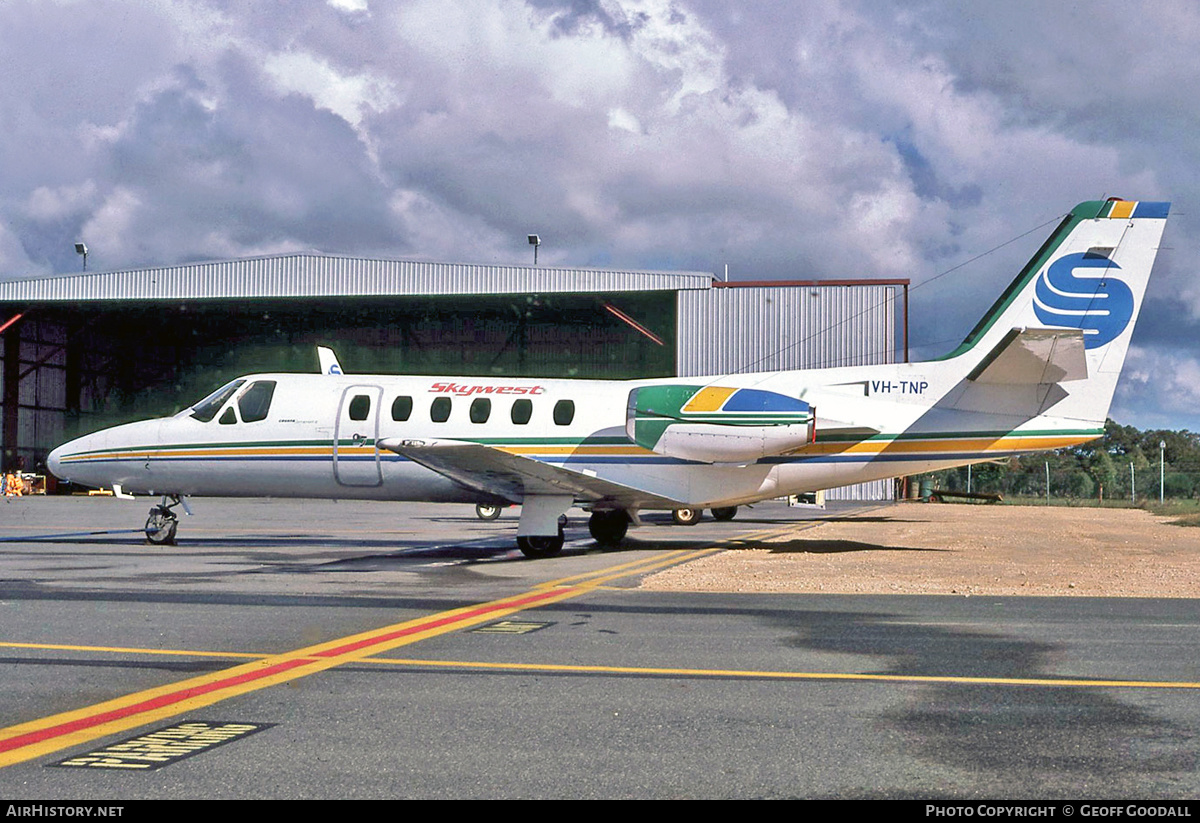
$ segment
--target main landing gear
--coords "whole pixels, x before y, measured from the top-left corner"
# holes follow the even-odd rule
[[[538,559],[552,556],[558,554],[562,550],[565,540],[564,528],[568,521],[565,514],[558,517],[558,531],[556,536],[517,536],[517,542],[518,548],[528,559]]]
[[[144,529],[147,542],[154,545],[173,545],[178,527],[178,516],[171,510],[177,505],[183,504],[186,512],[187,506],[179,495],[164,495],[159,504],[151,508]]]
[[[686,507],[674,510],[672,514],[675,523],[681,525],[694,525],[701,520],[702,509]],[[714,507],[710,511],[716,521],[729,521],[734,519],[738,510],[737,506],[729,507]]]
[[[517,545],[522,554],[531,559],[539,559],[549,557],[557,554],[562,550],[565,540],[564,532],[560,529],[557,536],[517,536]]]
[[[630,519],[628,513],[623,510],[613,510],[603,511],[597,510],[592,513],[588,523],[590,535],[602,546],[608,548],[616,547],[624,538],[628,530]]]
[[[593,511],[589,519],[588,524],[590,535],[603,547],[614,548],[624,539],[630,524],[630,515],[624,510]],[[557,536],[540,536],[534,535],[517,537],[518,548],[526,557],[540,559],[558,554],[562,549],[565,541],[563,528],[566,518],[560,516]]]
[[[672,516],[675,523],[681,525],[695,525],[701,518],[703,509],[686,507],[674,510]]]
[[[498,505],[486,504],[480,503],[475,506],[476,516],[481,520],[489,521],[494,520],[500,517],[502,511],[502,507]]]

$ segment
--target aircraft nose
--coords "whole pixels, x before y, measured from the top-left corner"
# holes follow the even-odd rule
[[[105,433],[102,432],[83,436],[58,446],[51,451],[47,457],[46,464],[50,472],[62,481],[79,481],[90,482],[90,478],[84,477],[86,466],[78,457],[83,453],[103,445]]]
[[[66,468],[64,464],[65,457],[77,451],[77,445],[78,441],[71,441],[53,449],[47,457],[46,464],[48,469],[53,475],[61,480],[65,480],[69,479],[65,474]]]
[[[47,469],[56,477],[61,478],[60,470],[63,447],[59,446],[52,450],[47,457]]]

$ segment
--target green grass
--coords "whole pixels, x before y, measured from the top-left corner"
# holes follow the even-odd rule
[[[1171,525],[1200,527],[1200,500],[1190,499],[1167,499],[1161,504],[1156,500],[1139,499],[1135,506],[1129,499],[1107,499],[1101,502],[1094,499],[1052,498],[1047,504],[1046,497],[1005,497],[1004,504],[1010,505],[1033,505],[1065,507],[1143,509],[1157,516],[1174,517],[1169,523]]]
[[[1161,516],[1173,517],[1176,518],[1168,522],[1172,525],[1200,527],[1200,501],[1189,499],[1168,499],[1162,504],[1152,501],[1144,507],[1153,514]]]
[[[1145,501],[1139,501],[1137,505],[1133,504],[1129,499],[1106,499],[1102,502],[1092,498],[1069,498],[1051,497],[1048,503],[1044,496],[1036,497],[1009,496],[1005,495],[1004,504],[1015,505],[1065,507],[1102,508],[1146,508]]]

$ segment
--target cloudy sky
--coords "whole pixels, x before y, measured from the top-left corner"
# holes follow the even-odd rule
[[[981,3],[818,0],[736,3],[713,0],[341,0],[246,3],[215,0],[1,0],[0,13],[0,277],[72,271],[80,266],[71,244],[85,238],[94,270],[301,250],[470,262],[530,263],[526,233],[542,235],[541,261],[563,264],[729,272],[732,279],[910,277],[914,353],[936,357],[958,343],[1066,211],[1079,201],[1113,196],[1173,202],[1171,219],[1112,415],[1121,424],[1200,430],[1200,284],[1186,261],[1200,231],[1192,218],[1200,196],[1200,7],[1193,0]],[[932,283],[932,278],[999,247]]]

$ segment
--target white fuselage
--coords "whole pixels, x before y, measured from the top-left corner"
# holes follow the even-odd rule
[[[379,445],[397,441],[474,443],[647,493],[640,508],[662,508],[664,499],[680,506],[723,506],[947,467],[1008,454],[1075,444],[1098,436],[1096,427],[1042,417],[1031,428],[1031,415],[935,408],[961,382],[963,369],[941,364],[915,364],[650,381],[613,381],[296,374],[253,374],[202,421],[189,409],[172,417],[127,424],[76,439],[52,452],[49,467],[59,477],[91,486],[118,486],[131,493],[215,496],[260,496],[476,502],[494,496],[460,483]],[[735,463],[705,462],[659,453],[630,441],[626,425],[631,389],[670,383],[708,384],[719,381],[722,386],[752,387],[806,400],[815,413],[816,440],[784,453]],[[265,419],[255,420],[238,403],[252,385],[264,382],[275,383]]]
[[[189,495],[357,498],[522,504],[517,543],[528,556],[548,556],[564,544],[559,518],[573,502],[593,509],[589,527],[598,541],[612,545],[624,536],[629,513],[642,509],[732,507],[756,500],[929,471],[1026,452],[1073,446],[1100,437],[1169,211],[1169,203],[1114,200],[1082,202],[1072,210],[957,350],[944,358],[920,363],[634,381],[267,374],[242,377],[175,417],[120,426],[77,439],[52,451],[48,466],[61,479],[165,496],[146,524],[148,540],[169,543],[176,527],[166,499]],[[331,352],[318,353],[324,371],[340,371]]]

